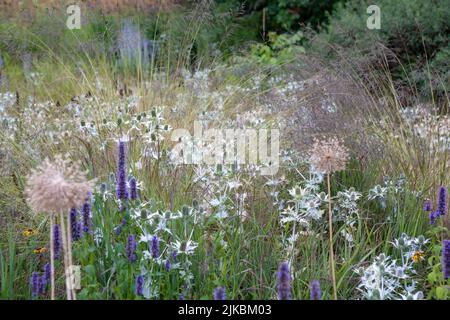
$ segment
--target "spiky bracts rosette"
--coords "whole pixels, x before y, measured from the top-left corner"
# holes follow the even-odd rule
[[[79,208],[85,201],[94,184],[93,180],[89,181],[86,176],[86,172],[82,171],[78,162],[72,162],[66,156],[57,155],[53,161],[47,159],[39,166],[35,169],[33,169],[28,177],[26,188],[27,202],[35,213],[45,212],[49,214],[63,212],[68,212],[73,208]]]

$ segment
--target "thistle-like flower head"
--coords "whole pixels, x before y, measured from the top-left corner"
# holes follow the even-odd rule
[[[30,206],[36,213],[41,212],[45,212],[49,214],[60,212],[68,212],[73,208],[77,208],[82,205],[93,186],[93,181],[88,181],[85,173],[80,168],[80,163],[72,162],[66,157],[56,156],[54,161],[46,160],[38,167],[32,171],[28,178],[26,187],[27,201]]]
[[[327,173],[331,173],[339,171],[344,170],[349,157],[349,153],[348,150],[338,138],[334,137],[327,140],[315,140],[312,147],[309,152],[310,162],[316,170],[322,172]]]

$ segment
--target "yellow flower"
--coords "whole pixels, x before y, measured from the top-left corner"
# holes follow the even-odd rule
[[[47,248],[45,247],[39,247],[35,249],[34,248],[33,253],[38,254],[42,254],[46,252],[47,252]]]
[[[22,233],[24,235],[22,236],[28,237],[32,236],[36,234],[37,234],[37,230],[30,228],[26,228],[28,229],[24,229]]]
[[[412,256],[412,260],[416,263],[422,260],[424,260],[424,253],[421,251],[416,251]]]

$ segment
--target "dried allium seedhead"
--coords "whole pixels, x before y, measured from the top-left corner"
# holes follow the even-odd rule
[[[71,208],[77,208],[81,206],[85,200],[93,185],[93,181],[88,181],[85,172],[81,171],[79,163],[75,163],[64,157],[60,156],[56,156],[54,161],[46,160],[38,167],[32,171],[28,178],[26,189],[27,199],[29,205],[36,213],[41,212],[52,213],[61,212],[69,212]]]
[[[339,171],[344,170],[349,156],[348,150],[338,138],[334,137],[327,140],[315,140],[313,145],[310,151],[310,163],[314,166],[316,170],[327,173],[331,173]]]

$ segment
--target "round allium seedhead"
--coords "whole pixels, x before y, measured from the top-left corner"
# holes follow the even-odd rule
[[[443,243],[443,251],[442,249],[443,255],[443,274],[445,279],[449,279],[450,277],[450,240],[444,240]]]
[[[310,163],[314,166],[315,169],[321,172],[330,173],[340,171],[345,169],[349,156],[348,150],[338,138],[334,137],[327,140],[315,140],[309,154]]]
[[[447,191],[446,187],[442,186],[439,189],[438,194],[437,207],[437,211],[438,211],[440,216],[442,216],[446,214],[447,212]]]
[[[152,237],[151,244],[151,253],[153,258],[157,259],[159,256],[159,240],[157,236],[156,235]]]
[[[126,170],[126,151],[125,144],[123,141],[119,141],[118,152],[117,174],[116,177],[116,195],[118,199],[120,199],[124,200],[128,199],[127,183]]]
[[[224,288],[222,287],[218,287],[213,290],[213,296],[214,300],[226,300],[226,292]]]
[[[277,283],[278,299],[281,300],[291,300],[291,279],[289,266],[287,262],[282,262],[279,267],[277,279]]]
[[[141,296],[143,295],[144,277],[143,275],[138,275],[136,279],[135,289],[136,295]]]
[[[321,293],[320,284],[318,280],[313,280],[310,285],[310,300],[321,300]]]
[[[79,163],[71,162],[68,158],[60,156],[56,156],[54,161],[45,160],[43,164],[31,171],[31,173],[28,177],[25,191],[27,196],[27,202],[35,213],[42,212],[50,213],[69,212],[71,208],[76,208],[80,207],[93,187],[93,181],[88,181],[85,172],[81,171]]]
[[[61,257],[62,249],[62,240],[60,226],[59,224],[55,224],[53,228],[53,245],[54,249],[55,259],[59,259]]]
[[[137,260],[136,251],[137,245],[135,237],[132,233],[128,238],[126,248],[126,254],[129,261],[129,262],[133,263]]]
[[[428,199],[427,198],[424,202],[423,209],[424,211],[429,212],[432,210],[432,204],[430,200]]]

